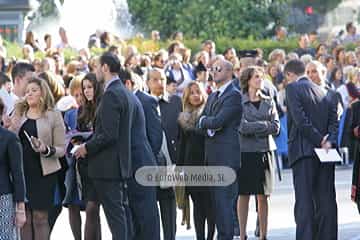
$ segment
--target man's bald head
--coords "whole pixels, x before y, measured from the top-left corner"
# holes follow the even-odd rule
[[[213,78],[216,83],[216,84],[221,85],[231,80],[232,80],[233,64],[227,60],[223,59],[220,59],[214,63],[212,69]]]

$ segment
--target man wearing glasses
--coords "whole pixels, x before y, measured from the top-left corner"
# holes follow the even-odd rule
[[[241,92],[234,87],[232,78],[233,66],[229,61],[221,59],[213,63],[212,73],[217,89],[209,97],[202,116],[199,121],[199,128],[206,132],[205,149],[205,160],[209,166],[224,166],[229,167],[236,171],[240,168],[240,151],[239,134],[237,130],[241,120],[242,111],[241,100]],[[232,240],[234,235],[233,214],[234,203],[237,195],[237,186],[236,181],[229,185],[224,187],[215,186],[211,187],[212,200],[219,240]]]

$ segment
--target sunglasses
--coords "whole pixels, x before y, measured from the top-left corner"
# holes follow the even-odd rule
[[[222,71],[222,67],[219,66],[215,66],[209,69],[211,70],[209,71],[214,72],[221,72]]]

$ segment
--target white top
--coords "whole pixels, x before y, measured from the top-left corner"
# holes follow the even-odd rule
[[[3,88],[1,88],[0,91],[0,97],[3,101],[6,109],[6,114],[8,115],[13,111],[14,107],[15,104],[18,99],[18,98],[15,94],[11,92],[9,93]]]

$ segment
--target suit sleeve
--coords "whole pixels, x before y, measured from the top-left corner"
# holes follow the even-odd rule
[[[338,101],[335,94],[331,98],[331,100],[329,106],[329,113],[328,132],[329,134],[328,141],[330,141],[333,147],[335,147],[339,144],[337,144],[338,134],[339,123],[338,119]]]
[[[299,90],[295,89],[296,85],[292,84],[291,84],[287,86],[286,91],[286,96],[288,111],[296,126],[298,128],[302,135],[306,137],[308,141],[312,143],[316,146],[320,146],[322,141],[323,137],[319,131],[315,128],[306,114],[302,105],[299,94]]]
[[[104,92],[101,102],[101,106],[99,106],[98,118],[97,121],[100,121],[100,128],[97,129],[92,137],[86,144],[86,149],[89,156],[93,155],[113,144],[118,140],[119,136],[118,136],[120,125],[119,119],[121,119],[121,113],[119,109],[119,105],[120,105],[118,101],[116,101],[116,96],[110,91]]]
[[[22,148],[21,144],[19,140],[15,135],[11,135],[8,145],[8,158],[9,156],[11,174],[14,188],[14,198],[15,202],[24,202],[25,196],[25,184],[23,168],[23,161]]]
[[[224,100],[223,104],[219,112],[214,116],[208,116],[204,115],[205,117],[201,119],[201,122],[200,127],[203,129],[214,129],[214,130],[223,128],[225,126],[235,118],[241,116],[242,110],[241,97],[240,93],[236,92],[238,94],[234,94],[229,96],[225,99]]]

